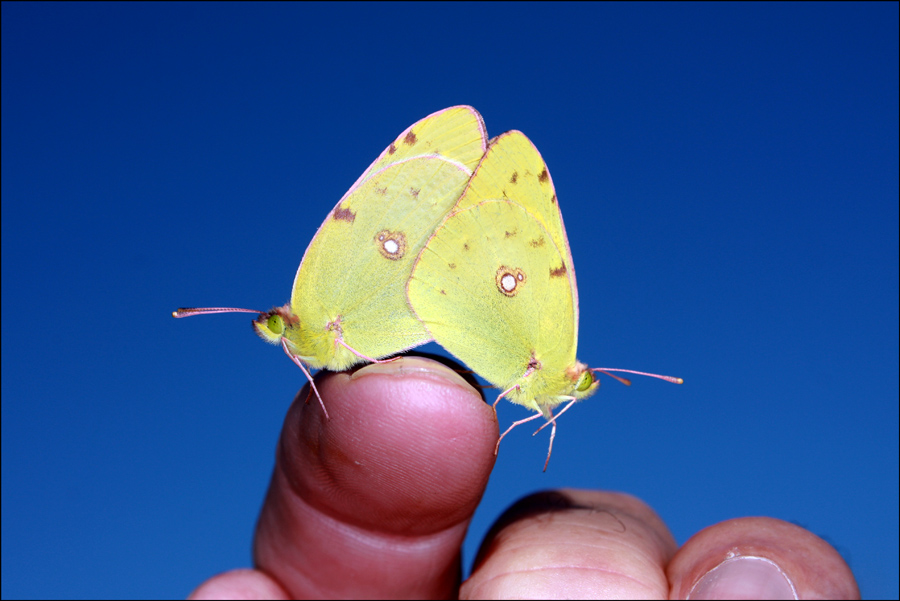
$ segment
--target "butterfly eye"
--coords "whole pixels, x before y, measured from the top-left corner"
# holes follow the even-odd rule
[[[275,314],[269,316],[266,323],[266,327],[274,334],[279,336],[283,334],[284,330],[284,321],[281,315]]]
[[[588,371],[584,371],[580,377],[576,385],[576,390],[579,392],[583,392],[589,389],[593,384],[595,380],[592,372]]]

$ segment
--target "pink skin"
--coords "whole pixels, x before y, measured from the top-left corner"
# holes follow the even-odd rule
[[[306,391],[300,392],[288,412],[276,453],[275,467],[254,540],[254,568],[229,571],[210,578],[191,593],[191,598],[378,598],[613,597],[693,598],[770,594],[772,598],[860,598],[852,573],[832,546],[804,529],[773,518],[740,518],[707,527],[679,548],[661,519],[643,502],[624,493],[575,490],[546,491],[521,500],[502,516],[484,542],[471,577],[460,584],[460,547],[494,465],[498,428],[493,409],[453,370],[424,358],[410,357],[340,373],[321,373],[315,379],[332,418],[327,420],[318,406],[305,404]]]

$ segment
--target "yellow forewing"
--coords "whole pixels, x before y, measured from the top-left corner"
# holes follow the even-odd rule
[[[420,120],[398,136],[367,169],[345,196],[350,195],[367,177],[391,164],[418,156],[433,155],[461,163],[471,172],[479,163],[484,155],[486,144],[486,133],[484,124],[480,115],[474,108],[467,106],[458,106],[445,109]]]
[[[290,352],[312,367],[340,370],[364,360],[359,355],[377,359],[426,342],[432,338],[411,311],[405,297],[405,286],[416,258],[434,229],[454,206],[486,148],[485,128],[479,113],[470,107],[451,107],[425,118],[402,133],[372,164],[329,214],[307,249],[297,273],[283,335]],[[277,341],[282,337],[257,322],[257,330],[267,339]],[[353,349],[355,354],[337,342],[340,341]]]

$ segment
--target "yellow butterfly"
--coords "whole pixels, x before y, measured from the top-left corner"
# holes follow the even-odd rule
[[[289,357],[302,369],[325,410],[307,367],[339,371],[364,361],[374,361],[432,340],[430,335],[409,308],[404,287],[417,256],[430,235],[455,204],[486,149],[486,131],[480,114],[470,106],[456,106],[435,113],[410,126],[373,162],[328,215],[305,252],[295,278],[290,303],[267,312],[233,308],[182,308],[172,313],[176,317],[225,312],[260,313],[253,323],[256,332],[267,342],[281,345]]]
[[[575,272],[554,187],[545,163],[533,144],[519,131],[509,131],[491,141],[485,155],[453,211],[435,231],[418,258],[407,286],[409,303],[438,343],[502,391],[493,407],[504,397],[537,413],[512,425],[499,439],[518,425],[542,416],[552,425],[548,463],[556,430],[556,418],[578,400],[591,396],[599,386],[594,371],[634,371],[590,368],[577,360],[578,302]],[[654,376],[680,383],[678,377]],[[555,416],[553,408],[568,402]]]

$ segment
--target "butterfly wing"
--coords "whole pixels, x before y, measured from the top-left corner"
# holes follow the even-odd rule
[[[533,409],[558,403],[557,397],[573,386],[565,371],[574,364],[577,340],[576,302],[571,259],[549,174],[535,147],[520,132],[510,132],[493,140],[453,214],[436,230],[419,257],[407,287],[409,303],[437,341],[491,383],[504,389],[518,385],[507,397]]]
[[[496,137],[491,142],[479,168],[482,173],[477,178],[473,178],[457,205],[457,211],[489,199],[504,198],[524,207],[544,226],[563,255],[574,303],[575,332],[578,328],[578,298],[574,267],[564,225],[553,182],[545,162],[534,144],[521,131],[511,130]]]
[[[340,370],[360,361],[360,357],[335,342],[339,339],[359,353],[375,359],[430,341],[430,335],[409,309],[404,287],[416,258],[432,232],[457,201],[486,147],[484,126],[480,115],[470,107],[453,107],[424,118],[400,135],[365,172],[327,217],[307,249],[295,279],[290,309],[295,319],[284,333],[292,351],[312,366]]]
[[[348,196],[369,177],[387,166],[416,156],[431,155],[441,156],[467,166],[469,171],[473,171],[484,155],[486,144],[486,132],[482,116],[471,106],[455,106],[434,113],[412,125],[395,139],[367,169],[344,196]]]

